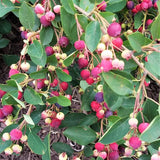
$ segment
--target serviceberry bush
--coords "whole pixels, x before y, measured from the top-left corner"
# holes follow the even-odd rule
[[[143,159],[160,160],[160,103],[147,96],[146,87],[149,86],[151,78],[160,86],[160,22],[160,1],[153,0],[134,0],[130,1],[124,0],[43,0],[1,0],[0,7],[0,17],[5,18],[9,12],[12,12],[19,18],[21,25],[20,29],[24,44],[19,56],[19,61],[11,65],[6,83],[0,85],[0,95],[2,107],[0,110],[0,122],[5,124],[6,128],[1,132],[0,151],[7,155],[16,154],[20,154],[26,144],[35,154],[42,155],[42,160],[51,159],[50,152],[50,132],[63,127],[63,134],[69,139],[78,144],[83,146],[81,151],[75,156],[70,145],[58,142],[53,144],[52,148],[58,152],[60,160],[72,159],[75,160],[84,159],[88,157],[99,160],[104,159],[109,160],[128,159]],[[51,129],[43,141],[37,134],[41,127],[40,120]],[[71,105],[74,100],[73,96],[75,90],[79,90],[81,109],[74,110]]]

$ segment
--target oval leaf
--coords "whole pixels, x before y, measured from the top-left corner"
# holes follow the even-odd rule
[[[44,142],[47,148],[47,149],[44,155],[42,155],[42,160],[51,160],[50,147],[50,133],[45,137]]]
[[[86,44],[89,50],[92,52],[95,50],[100,40],[101,36],[101,32],[100,25],[98,21],[93,21],[89,23],[86,28],[85,39]]]

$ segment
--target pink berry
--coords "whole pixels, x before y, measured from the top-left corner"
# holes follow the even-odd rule
[[[59,96],[59,92],[57,91],[52,91],[51,93],[55,96]]]
[[[69,75],[69,70],[67,69],[63,69],[63,73],[64,72]]]
[[[34,10],[36,14],[43,14],[45,10],[43,6],[40,4],[38,4],[36,5]]]
[[[23,71],[27,72],[30,68],[30,64],[27,62],[23,62],[23,64],[22,62],[20,66]]]
[[[0,91],[0,98],[1,98],[7,93],[5,91],[1,90]]]
[[[66,82],[62,82],[61,81],[60,86],[63,91],[66,91],[68,88],[68,83]]]
[[[146,129],[149,125],[149,123],[143,122],[145,123],[141,123],[138,127],[139,132],[142,133],[145,131],[143,130],[147,130]]]
[[[98,111],[97,111],[96,115],[98,119],[100,119],[104,118],[105,114],[104,110],[102,109]]]
[[[93,111],[97,112],[99,109],[100,108],[102,108],[102,106],[100,105],[101,104],[96,101],[92,101],[91,103],[91,107]]]
[[[11,139],[12,141],[17,140],[19,140],[22,136],[22,131],[18,129],[12,129],[10,133]]]
[[[131,137],[129,140],[129,145],[134,149],[136,149],[140,147],[142,143],[140,139],[137,137]]]
[[[71,101],[72,100],[72,96],[70,95],[65,95],[65,97],[69,99]]]
[[[54,128],[58,128],[60,126],[61,122],[61,120],[60,120],[56,118],[54,120],[53,118],[50,124],[50,126]]]
[[[11,76],[19,73],[20,72],[16,69],[10,69],[9,73],[9,77],[11,77]]]
[[[60,13],[61,6],[59,5],[55,5],[53,9],[54,12],[58,14]]]
[[[114,142],[114,143],[109,144],[110,149],[113,151],[118,151],[118,144]]]
[[[45,85],[44,81],[46,80],[44,79],[37,79],[37,87],[38,89],[42,89]]]
[[[121,31],[121,25],[119,23],[115,22],[114,22],[110,24],[107,31],[109,35],[109,36],[114,37],[116,37],[120,35]]]
[[[94,82],[93,76],[92,78],[91,76],[87,78],[86,81],[89,85],[93,84]]]
[[[0,119],[3,119],[5,117],[2,111],[2,109],[0,109]]]
[[[121,55],[122,57],[123,58],[127,60],[131,59],[132,56],[131,51],[127,50],[124,50]]]
[[[116,49],[121,49],[121,48],[123,44],[123,40],[119,37],[113,40],[112,41],[113,47]]]
[[[133,8],[132,11],[135,15],[137,12],[138,12],[136,8]]]
[[[148,56],[146,56],[145,59],[146,62],[148,62]]]
[[[154,21],[152,19],[148,19],[146,22],[146,25],[148,26]]]
[[[106,159],[107,157],[107,153],[104,151],[99,153],[99,157],[103,158],[101,159]]]
[[[51,25],[51,22],[47,20],[45,15],[43,15],[40,19],[41,24],[45,27],[47,27]]]
[[[142,4],[137,4],[136,7],[137,12],[140,12],[142,10],[141,5]]]
[[[124,61],[120,60],[119,60],[118,64],[118,68],[119,70],[123,70],[124,68]]]
[[[90,73],[90,71],[86,69],[84,70],[82,70],[80,74],[83,79],[86,80],[88,77],[89,79]]]
[[[75,49],[81,51],[85,48],[85,42],[83,40],[79,40],[75,42],[74,45]]]
[[[97,149],[99,151],[103,151],[105,147],[105,145],[99,142],[98,142],[96,143],[95,144],[95,149]]]
[[[160,160],[160,155],[156,154],[154,154],[151,156],[151,160]]]
[[[83,68],[87,67],[88,65],[88,60],[84,58],[80,58],[78,61],[78,64],[80,69]]]
[[[95,78],[97,78],[102,71],[101,70],[99,67],[94,67],[91,71],[91,75]]]
[[[69,39],[67,37],[63,36],[59,39],[58,44],[59,42],[59,44],[62,48],[66,48],[67,47],[69,43]]]
[[[145,11],[148,9],[148,3],[146,2],[142,2],[141,5],[142,10]]]
[[[6,116],[7,116],[13,112],[13,107],[10,105],[4,105],[2,109],[3,114]]]
[[[55,14],[51,11],[47,11],[49,12],[46,12],[45,16],[47,21],[51,22],[52,21],[55,19]]]
[[[50,83],[51,87],[55,88],[53,87],[56,87],[58,84],[58,80],[56,79],[55,78],[51,84]]]
[[[117,151],[113,151],[109,153],[109,160],[118,160],[119,158],[119,153]]]
[[[124,155],[128,157],[129,156],[132,154],[133,150],[127,147],[126,149],[125,147],[125,154]]]
[[[23,93],[19,91],[18,92],[18,97],[16,97],[20,100],[23,96]]]
[[[47,46],[45,49],[45,51],[47,55],[48,56],[49,56],[54,54],[54,51],[52,47],[51,46]]]
[[[107,72],[113,69],[112,62],[112,60],[108,60],[104,59],[101,61],[101,70],[105,72]]]
[[[107,6],[107,3],[104,1],[101,2],[101,3],[97,5],[97,8],[102,11],[105,11]]]
[[[147,88],[150,84],[150,80],[148,83],[145,79],[144,84]]]
[[[22,147],[20,145],[16,144],[15,143],[12,147],[13,153],[14,151],[17,155],[18,154],[22,151]]]

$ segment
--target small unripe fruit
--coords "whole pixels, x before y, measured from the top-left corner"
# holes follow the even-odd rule
[[[11,155],[13,152],[13,150],[9,147],[4,150],[6,156],[7,155]]]
[[[46,118],[45,121],[46,124],[50,124],[51,122],[51,118]]]
[[[101,54],[101,58],[104,59],[112,59],[113,56],[112,51],[108,50],[104,50]]]
[[[123,155],[127,156],[130,156],[131,155],[133,150],[127,147],[126,149],[125,147],[125,154]]]
[[[109,36],[114,37],[116,37],[120,35],[121,31],[121,25],[119,23],[115,22],[114,22],[110,24],[107,31],[109,35]]]
[[[40,19],[41,24],[45,27],[47,27],[51,25],[51,22],[46,19],[45,15],[43,15]]]
[[[102,11],[105,11],[107,6],[107,3],[104,1],[101,2],[101,3],[97,5],[97,8]]]
[[[59,112],[58,112],[56,116],[56,118],[60,120],[64,120],[65,115],[63,114],[65,113]]]
[[[43,6],[40,4],[38,4],[36,5],[34,10],[36,14],[43,14],[45,10]]]
[[[106,49],[106,47],[104,43],[99,43],[97,46],[97,51],[96,49],[97,53],[100,53]]]
[[[62,53],[61,56],[61,57],[63,60],[67,58],[67,54],[66,53]]]
[[[104,151],[99,153],[99,157],[103,158],[101,159],[106,159],[107,157],[107,153]]]
[[[58,14],[60,13],[61,5],[55,5],[53,9],[54,12]]]
[[[16,144],[15,143],[12,147],[13,153],[14,151],[17,155],[18,154],[22,151],[22,147],[20,145]]]
[[[59,155],[59,160],[67,160],[68,157],[66,153],[64,152]]]
[[[19,140],[22,136],[22,131],[18,129],[12,129],[10,133],[11,139],[12,141],[17,140]]]
[[[151,160],[160,160],[160,155],[156,154],[154,154],[151,156]]]
[[[55,71],[55,66],[50,65],[49,64],[48,69],[50,72],[52,71]]]
[[[127,4],[127,8],[131,10],[134,8],[134,2],[132,1],[128,1]]]
[[[22,135],[22,138],[21,136],[20,140],[22,143],[26,142],[28,138],[27,135]]]
[[[13,124],[13,121],[12,121],[8,119],[5,121],[5,125],[8,126]]]
[[[85,42],[83,40],[79,40],[75,42],[74,45],[75,49],[80,50],[78,51],[82,51],[85,47]]]
[[[45,16],[47,21],[51,22],[52,21],[55,19],[55,14],[51,11],[47,11],[49,12],[46,12]]]
[[[63,36],[59,39],[59,41],[58,42],[61,47],[64,48],[62,47],[66,48],[69,43],[69,39],[67,37]]]
[[[13,64],[9,67],[12,69],[16,69],[17,70],[18,69],[18,65],[17,64]]]
[[[89,79],[90,73],[90,71],[86,69],[84,70],[82,70],[80,74],[83,79],[86,80],[88,77]]]
[[[10,69],[9,73],[9,77],[11,77],[11,76],[19,73],[20,72],[16,69]]]
[[[135,118],[130,118],[128,124],[129,122],[129,124],[132,128],[136,128],[138,123],[138,120]]]
[[[124,61],[120,60],[118,64],[118,68],[119,70],[123,70],[124,68]]]
[[[99,153],[97,149],[96,148],[93,152],[93,156],[96,157],[98,157]]]
[[[126,50],[124,50],[121,55],[122,57],[123,58],[127,60],[131,59],[131,55],[132,57],[131,52],[132,51]]]
[[[3,133],[2,138],[3,141],[7,141],[10,140],[10,134],[6,132],[7,133]]]
[[[114,59],[113,61],[112,59],[112,63],[113,69],[118,69],[119,67],[119,60],[118,59]]]
[[[30,68],[30,64],[28,62],[24,62],[20,64],[22,65],[20,66],[23,71],[27,72]]]
[[[50,110],[44,110],[41,114],[41,118],[44,119],[45,119],[52,116],[52,111]]]
[[[106,34],[102,36],[101,41],[101,42],[105,44],[110,41],[110,38],[108,34]]]

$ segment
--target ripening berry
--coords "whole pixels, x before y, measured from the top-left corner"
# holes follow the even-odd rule
[[[124,155],[128,157],[129,156],[131,155],[133,150],[127,147],[126,149],[125,147],[125,151]]]
[[[109,160],[118,160],[119,158],[119,153],[117,151],[113,151],[109,153]]]
[[[123,40],[119,37],[117,38],[116,38],[112,40],[113,48],[117,49],[121,49],[121,48],[123,44]]]
[[[100,68],[98,67],[94,67],[91,71],[91,75],[95,78],[99,77],[99,74],[102,72]]]
[[[65,115],[64,114],[63,112],[59,112],[56,114],[56,118],[60,120],[64,120]]]
[[[0,89],[0,98],[2,98],[6,93],[6,92]]]
[[[45,79],[37,79],[37,89],[41,89],[46,85],[44,83]]]
[[[16,152],[14,153],[19,154],[22,150],[22,146],[18,145],[19,144],[14,144],[12,147],[13,152]]]
[[[98,142],[96,143],[95,144],[95,149],[97,149],[97,151],[103,151],[105,147],[105,145],[99,142]]]
[[[45,16],[47,21],[51,22],[52,21],[55,19],[55,14],[51,11],[47,11],[49,12],[46,12]]]
[[[61,5],[55,5],[53,9],[54,12],[58,14],[60,13]]]
[[[43,14],[45,10],[43,6],[40,4],[38,4],[36,5],[34,10],[36,14]]]
[[[45,27],[47,27],[51,25],[51,22],[47,20],[45,15],[43,15],[40,19],[41,24]]]
[[[118,144],[114,142],[114,143],[109,144],[110,149],[113,151],[118,151]]]
[[[146,22],[146,25],[148,26],[154,21],[152,19],[148,19]]]
[[[119,59],[115,59],[111,61],[113,62],[112,63],[113,69],[118,69],[119,67]]]
[[[61,47],[64,48],[62,47],[66,48],[67,47],[69,43],[69,39],[67,37],[63,36],[59,39],[59,41],[58,42]]]
[[[93,111],[97,112],[99,109],[100,108],[102,108],[102,106],[100,105],[101,104],[96,101],[92,101],[91,103],[91,107]]]
[[[107,31],[109,35],[109,36],[114,37],[116,37],[120,35],[121,31],[121,25],[119,23],[115,22],[114,22],[110,24]]]
[[[2,111],[2,109],[0,109],[0,119],[3,119],[5,117]]]
[[[100,103],[104,101],[103,94],[103,92],[97,92],[95,96],[95,100]]]
[[[80,58],[78,61],[78,64],[80,69],[84,68],[88,66],[88,60],[84,58]]]
[[[54,54],[54,51],[52,47],[51,46],[47,46],[46,48],[45,46],[45,51],[48,57],[49,56]]]
[[[124,61],[120,60],[119,60],[118,64],[118,68],[119,70],[123,70],[124,68]]]
[[[127,8],[131,10],[134,8],[134,2],[132,1],[128,1],[127,4]]]
[[[51,122],[51,118],[46,118],[45,120],[45,124],[50,124]]]
[[[20,100],[23,96],[23,93],[19,91],[18,92],[18,97],[16,97]]]
[[[128,124],[129,122],[129,125],[133,128],[137,128],[138,120],[135,118],[130,118]]]
[[[74,45],[75,49],[81,51],[85,48],[85,42],[83,40],[79,40],[75,42]]]
[[[68,88],[68,83],[66,82],[62,82],[61,81],[60,86],[63,91],[66,91]]]
[[[103,158],[101,159],[106,159],[107,157],[107,153],[104,151],[99,153],[99,157]]]
[[[131,52],[132,51],[126,50],[124,50],[121,55],[122,57],[123,58],[127,60],[131,59],[131,55],[132,57]]]
[[[15,69],[10,69],[9,73],[9,77],[11,77],[11,76],[19,73],[19,71]]]
[[[41,114],[41,118],[44,119],[45,119],[52,116],[52,111],[48,109],[49,110],[44,110]]]
[[[151,160],[160,160],[160,155],[156,154],[154,154],[151,156]]]
[[[112,51],[108,50],[104,50],[103,52],[102,50],[101,57],[103,59],[112,59],[113,56]]]
[[[96,115],[98,119],[100,119],[104,118],[104,113],[106,112],[102,109],[98,111],[97,111]]]
[[[51,84],[50,83],[51,87],[55,88],[53,87],[56,87],[58,84],[58,80],[56,79],[55,78]]]
[[[101,70],[105,72],[107,72],[113,69],[112,62],[112,60],[108,60],[104,59],[101,61]]]
[[[22,62],[20,66],[23,71],[27,72],[30,68],[30,64],[27,62],[23,62],[23,64]]]
[[[61,122],[61,120],[60,120],[56,118],[54,120],[53,118],[50,124],[50,126],[54,128],[58,128],[60,126]]]
[[[13,112],[13,107],[10,105],[4,105],[2,109],[3,114],[6,116],[7,116]]]
[[[144,11],[146,11],[148,8],[149,7],[147,2],[142,2],[141,5],[141,9]]]
[[[18,69],[18,65],[17,64],[13,64],[9,67],[12,69],[16,69],[17,70]]]
[[[150,84],[150,80],[148,83],[145,79],[144,84],[147,88]]]
[[[97,5],[97,8],[101,11],[105,11],[107,6],[107,3],[104,1],[101,2],[101,3]]]
[[[87,78],[86,81],[89,85],[92,85],[94,82],[93,76],[92,78],[91,76]]]
[[[82,79],[87,80],[85,79],[89,78],[90,74],[90,71],[87,69],[83,70],[82,70],[80,74],[82,78]]]
[[[17,140],[19,140],[22,136],[22,131],[18,129],[12,129],[10,133],[11,139],[12,141]]]
[[[10,134],[6,132],[4,134],[3,132],[2,139],[3,141],[7,141],[10,140]]]
[[[100,152],[96,149],[93,150],[93,155],[94,157],[98,157],[99,153]]]
[[[106,47],[104,43],[99,43],[97,46],[97,50],[96,50],[98,54],[99,54],[106,49]]]
[[[134,149],[136,149],[140,147],[142,143],[142,141],[137,137],[131,137],[129,140],[129,145]]]
[[[59,155],[59,160],[67,160],[68,157],[66,153],[64,152]]]
[[[69,70],[67,69],[63,69],[63,73],[64,72],[69,75]]]
[[[6,156],[7,155],[11,155],[13,152],[13,150],[9,147],[4,150]]]
[[[28,138],[27,135],[22,135],[22,137],[20,139],[21,143],[22,143],[26,142]]]
[[[138,127],[139,132],[142,133],[145,131],[143,130],[147,130],[146,129],[149,125],[149,123],[143,122],[145,123],[141,123]]]
[[[113,115],[113,112],[109,110],[110,111],[106,111],[105,114],[105,118],[109,118],[108,117]]]
[[[137,12],[138,12],[142,11],[141,4],[137,4],[136,7]]]

